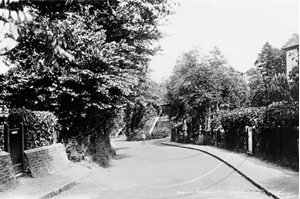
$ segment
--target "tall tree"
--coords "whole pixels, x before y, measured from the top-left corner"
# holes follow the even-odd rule
[[[15,63],[18,67],[12,69],[6,74],[5,87],[8,92],[6,99],[12,107],[24,107],[35,110],[52,110],[59,116],[60,121],[64,128],[62,136],[68,137],[79,135],[85,137],[89,135],[100,135],[109,146],[109,135],[111,126],[120,109],[130,102],[135,102],[136,93],[140,88],[141,81],[145,80],[148,68],[149,57],[157,51],[151,44],[162,37],[162,33],[158,29],[160,19],[171,13],[171,6],[170,1],[159,0],[151,1],[136,1],[132,0],[116,1],[112,0],[102,1],[72,1],[61,1],[56,4],[49,1],[30,1],[30,7],[36,16],[32,22],[24,23],[19,28],[20,36],[17,40],[19,45],[7,52],[7,61]],[[20,1],[20,3],[29,3]]]
[[[192,50],[184,54],[178,59],[177,64],[174,69],[173,75],[171,76],[167,85],[168,91],[167,98],[172,107],[169,115],[179,121],[186,117],[191,127],[190,129],[197,130],[200,124],[203,126],[205,122],[205,118],[210,118],[211,112],[224,108],[229,109],[246,105],[248,95],[245,82],[243,79],[242,74],[227,66],[226,61],[219,50],[216,48],[207,55],[200,55],[200,52],[196,50]]]
[[[267,96],[267,103],[265,104],[269,104],[276,100],[274,97],[275,92],[274,88],[279,86],[278,85],[276,86],[273,84],[277,81],[275,79],[280,76],[282,76],[279,74],[284,74],[286,70],[286,61],[285,52],[281,49],[277,49],[272,46],[267,42],[263,47],[261,51],[262,52],[258,54],[258,58],[255,62],[256,67],[257,65],[257,70],[261,73],[263,82],[263,85],[260,86],[260,92],[264,90],[264,95]]]
[[[246,73],[249,79],[250,95],[250,100],[251,106],[258,107],[267,105],[269,102],[268,95],[266,95],[267,91],[266,85],[264,84],[263,77],[259,70],[258,70],[255,68],[250,68]]]
[[[263,74],[264,80],[265,82],[270,81],[270,79],[279,73],[284,73],[285,71],[286,65],[285,52],[281,49],[277,49],[267,42],[263,47],[261,51],[258,55],[258,57],[255,63],[258,67],[258,70]]]

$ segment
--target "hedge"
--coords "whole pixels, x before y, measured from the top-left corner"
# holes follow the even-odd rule
[[[25,129],[24,142],[24,146],[25,150],[50,145],[57,139],[57,133],[59,132],[60,128],[57,117],[53,113],[44,111],[32,111],[22,108],[12,109],[8,117],[8,123],[11,128],[18,126],[21,122],[23,124]]]
[[[255,156],[260,157],[268,161],[271,161],[282,166],[291,168],[297,170],[299,163],[298,145],[297,141],[299,138],[298,125],[299,127],[299,102],[289,102],[284,101],[280,102],[277,102],[265,107],[258,107],[242,108],[229,111],[220,111],[212,120],[212,132],[208,132],[208,137],[213,139],[211,144],[216,144],[220,147],[230,150],[244,152],[246,152],[247,135],[245,130],[245,126],[254,126],[255,128],[253,132],[253,150]],[[225,131],[221,130],[222,127]]]
[[[257,107],[243,108],[237,109],[230,111],[220,111],[212,120],[212,129],[216,130],[221,126],[225,131],[229,131],[236,128],[247,126],[254,126],[258,129],[262,131],[268,129],[278,127],[295,127],[299,126],[299,102],[289,102],[283,101],[281,102],[277,102],[265,107]]]
[[[4,149],[4,125],[0,124],[0,151],[3,151]]]
[[[1,104],[0,109],[0,151],[3,151],[4,149],[4,122],[8,116],[9,112],[9,110],[6,106],[6,105]]]

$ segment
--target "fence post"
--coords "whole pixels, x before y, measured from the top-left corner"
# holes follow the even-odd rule
[[[249,155],[253,155],[253,127],[249,126],[246,127],[247,131],[247,139],[248,137],[247,142],[248,148],[247,146],[248,152]]]

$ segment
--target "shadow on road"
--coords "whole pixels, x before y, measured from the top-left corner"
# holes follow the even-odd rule
[[[129,155],[124,153],[120,153],[122,154],[118,154],[113,157],[113,159],[118,160],[119,160],[132,157],[132,156]]]
[[[129,147],[117,147],[119,148],[114,148],[114,150],[119,151],[117,150],[122,150],[129,149]]]
[[[155,140],[151,140],[150,139],[149,144],[162,147],[169,147],[167,145],[163,145],[160,143],[166,142],[170,142],[170,137],[167,137],[167,138]]]

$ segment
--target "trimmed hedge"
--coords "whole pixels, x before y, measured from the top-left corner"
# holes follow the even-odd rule
[[[57,117],[53,113],[44,111],[32,111],[21,108],[16,109],[12,109],[8,117],[8,123],[11,128],[16,127],[22,123],[25,129],[24,142],[24,146],[25,150],[50,145],[57,139],[57,133],[60,129],[60,125],[59,125]]]

